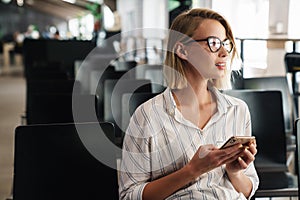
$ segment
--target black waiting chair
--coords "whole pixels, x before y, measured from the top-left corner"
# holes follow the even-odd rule
[[[298,87],[299,81],[297,81],[297,73],[300,72],[300,53],[296,52],[289,52],[284,55],[284,60],[287,76],[287,78],[291,81],[289,81],[292,92],[292,94],[294,98],[294,102],[296,110],[298,111],[298,99],[300,95],[299,86]],[[297,115],[298,117],[298,113],[297,111]]]
[[[294,120],[296,119],[297,115],[296,109],[293,102],[293,97],[290,91],[290,88],[286,77],[284,76],[274,76],[270,77],[264,77],[244,78],[243,81],[243,88],[241,89],[250,89],[271,90],[277,90],[281,91],[282,96],[283,108],[284,117],[285,125],[287,136],[291,135],[293,132],[293,128]]]
[[[243,78],[243,85],[242,89],[246,89],[269,90],[277,90],[281,91],[282,97],[283,109],[285,125],[286,137],[287,148],[288,156],[288,165],[294,167],[293,165],[296,163],[293,162],[295,155],[295,150],[296,146],[295,137],[294,130],[293,132],[294,121],[297,117],[297,109],[295,105],[293,100],[293,96],[288,80],[286,76],[271,76],[267,77],[263,77]]]
[[[255,160],[255,164],[260,180],[259,190],[256,193],[254,198],[259,197],[274,197],[278,195],[296,196],[298,190],[295,184],[295,176],[290,173],[287,164],[287,155],[286,140],[285,127],[282,103],[282,96],[281,91],[275,90],[247,90],[227,90],[223,91],[225,94],[236,97],[245,101],[249,108],[251,116],[252,126],[252,132],[254,136],[256,136],[258,152]],[[288,190],[290,194],[283,193]]]
[[[59,40],[37,39],[32,39],[26,38],[23,43],[23,52],[25,72],[25,76],[28,78],[32,78],[32,72],[42,71],[45,72],[45,70],[53,72],[58,72],[64,74],[69,78],[75,78],[74,65],[75,60],[84,60],[91,51],[95,48],[95,44],[93,42],[86,40]]]
[[[117,168],[115,152],[107,145],[106,134],[113,137],[114,125],[108,122],[90,122],[88,123],[77,123],[29,125],[18,126],[15,130],[15,151],[13,187],[13,200],[65,200],[70,199],[74,200],[93,199],[105,199],[118,200]]]

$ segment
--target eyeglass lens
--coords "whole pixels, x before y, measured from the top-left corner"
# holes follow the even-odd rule
[[[208,45],[211,51],[214,52],[218,52],[222,45],[223,45],[227,52],[230,53],[233,47],[232,42],[228,39],[223,42],[218,38],[214,37],[209,37],[208,40]]]

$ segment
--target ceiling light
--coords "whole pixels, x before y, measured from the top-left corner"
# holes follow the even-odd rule
[[[76,0],[62,0],[65,2],[72,3],[70,4],[75,4]]]
[[[87,0],[90,2],[101,4],[103,4],[103,0]]]
[[[17,5],[21,7],[22,6],[24,5],[24,0],[17,0]]]
[[[11,2],[11,0],[2,0],[2,2],[7,4]]]

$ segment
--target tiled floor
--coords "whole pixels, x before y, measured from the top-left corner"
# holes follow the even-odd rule
[[[20,70],[19,69],[8,75],[0,74],[0,200],[3,200],[10,196],[12,188],[13,165],[14,131],[15,127],[21,124],[21,116],[24,112],[25,100],[25,81]]]

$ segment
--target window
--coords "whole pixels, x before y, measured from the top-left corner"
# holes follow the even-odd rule
[[[89,14],[87,15],[82,17],[69,20],[69,29],[73,37],[75,37],[79,39],[87,40],[91,40],[94,27],[94,20],[93,15]]]
[[[232,27],[235,37],[240,38],[262,38],[268,36],[269,32],[269,0],[250,0],[244,1],[228,0],[224,1],[214,0],[212,2],[212,8],[222,14],[228,20]],[[267,42],[262,40],[245,40],[243,50],[243,57],[244,77],[248,71],[255,70],[263,70],[267,68]],[[237,41],[238,50],[242,51],[241,50],[240,41],[238,39]]]
[[[288,30],[288,35],[292,37],[299,38],[300,32],[299,19],[300,1],[298,0],[290,0],[289,9],[289,13]],[[293,50],[292,43],[290,42],[288,46],[287,44],[287,52],[292,52]],[[296,48],[296,52],[300,52],[299,43],[298,41]]]

